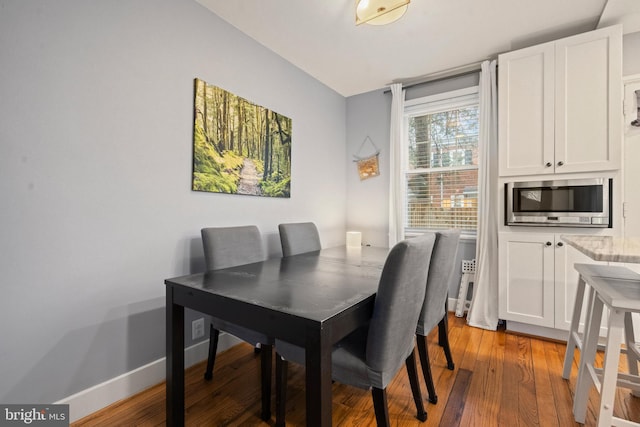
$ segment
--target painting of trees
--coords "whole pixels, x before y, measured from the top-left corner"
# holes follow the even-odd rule
[[[195,79],[193,150],[193,169],[192,190],[199,191],[290,198],[291,152],[292,126],[290,118],[258,105],[199,79]]]

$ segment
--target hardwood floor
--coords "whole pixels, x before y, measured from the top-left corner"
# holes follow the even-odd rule
[[[408,379],[404,367],[388,388],[390,418],[392,426],[447,426],[542,426],[578,426],[572,415],[573,392],[577,374],[576,360],[569,382],[561,378],[565,344],[469,327],[464,319],[449,315],[449,337],[456,368],[452,371],[447,370],[443,352],[437,343],[437,327],[429,337],[429,350],[438,399],[435,405],[426,401],[426,389],[421,379],[428,419],[423,424],[417,420]],[[218,355],[213,382],[203,380],[205,363],[198,364],[186,371],[186,425],[191,426],[274,426],[275,411],[269,423],[260,420],[260,387],[259,380],[260,358],[254,355],[251,345],[240,344]],[[128,399],[116,403],[77,422],[72,426],[159,426],[165,424],[165,385],[161,383]],[[370,391],[335,383],[333,387],[333,424],[337,426],[376,426]],[[287,422],[288,426],[305,426],[304,368],[290,363],[288,387]],[[631,396],[628,390],[618,389],[615,415],[640,422],[640,400]],[[595,411],[600,398],[593,389],[589,403],[586,426],[595,425]],[[272,398],[272,408],[275,403],[275,392]],[[602,353],[597,356],[602,364]],[[621,358],[621,367],[627,363]]]

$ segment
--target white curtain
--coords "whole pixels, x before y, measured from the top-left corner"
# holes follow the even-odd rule
[[[497,223],[498,219],[497,204],[497,160],[498,156],[497,137],[497,97],[496,60],[483,62],[481,68],[479,102],[479,166],[478,189],[478,224],[476,254],[476,269],[472,301],[467,317],[467,321],[469,325],[491,330],[497,329],[498,319],[498,248]]]
[[[404,109],[405,91],[400,83],[391,84],[392,100],[390,122],[390,184],[389,217],[389,247],[392,247],[404,238],[402,188],[402,140],[404,113]]]

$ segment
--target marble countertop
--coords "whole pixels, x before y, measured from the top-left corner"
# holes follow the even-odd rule
[[[603,261],[633,263],[640,263],[640,238],[627,238],[607,236],[566,235],[562,235],[561,239],[571,246],[593,259],[597,261]]]

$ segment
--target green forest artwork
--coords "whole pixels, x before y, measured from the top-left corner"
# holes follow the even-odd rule
[[[291,157],[291,119],[196,78],[195,80],[193,170],[192,189],[197,191],[290,198]]]

